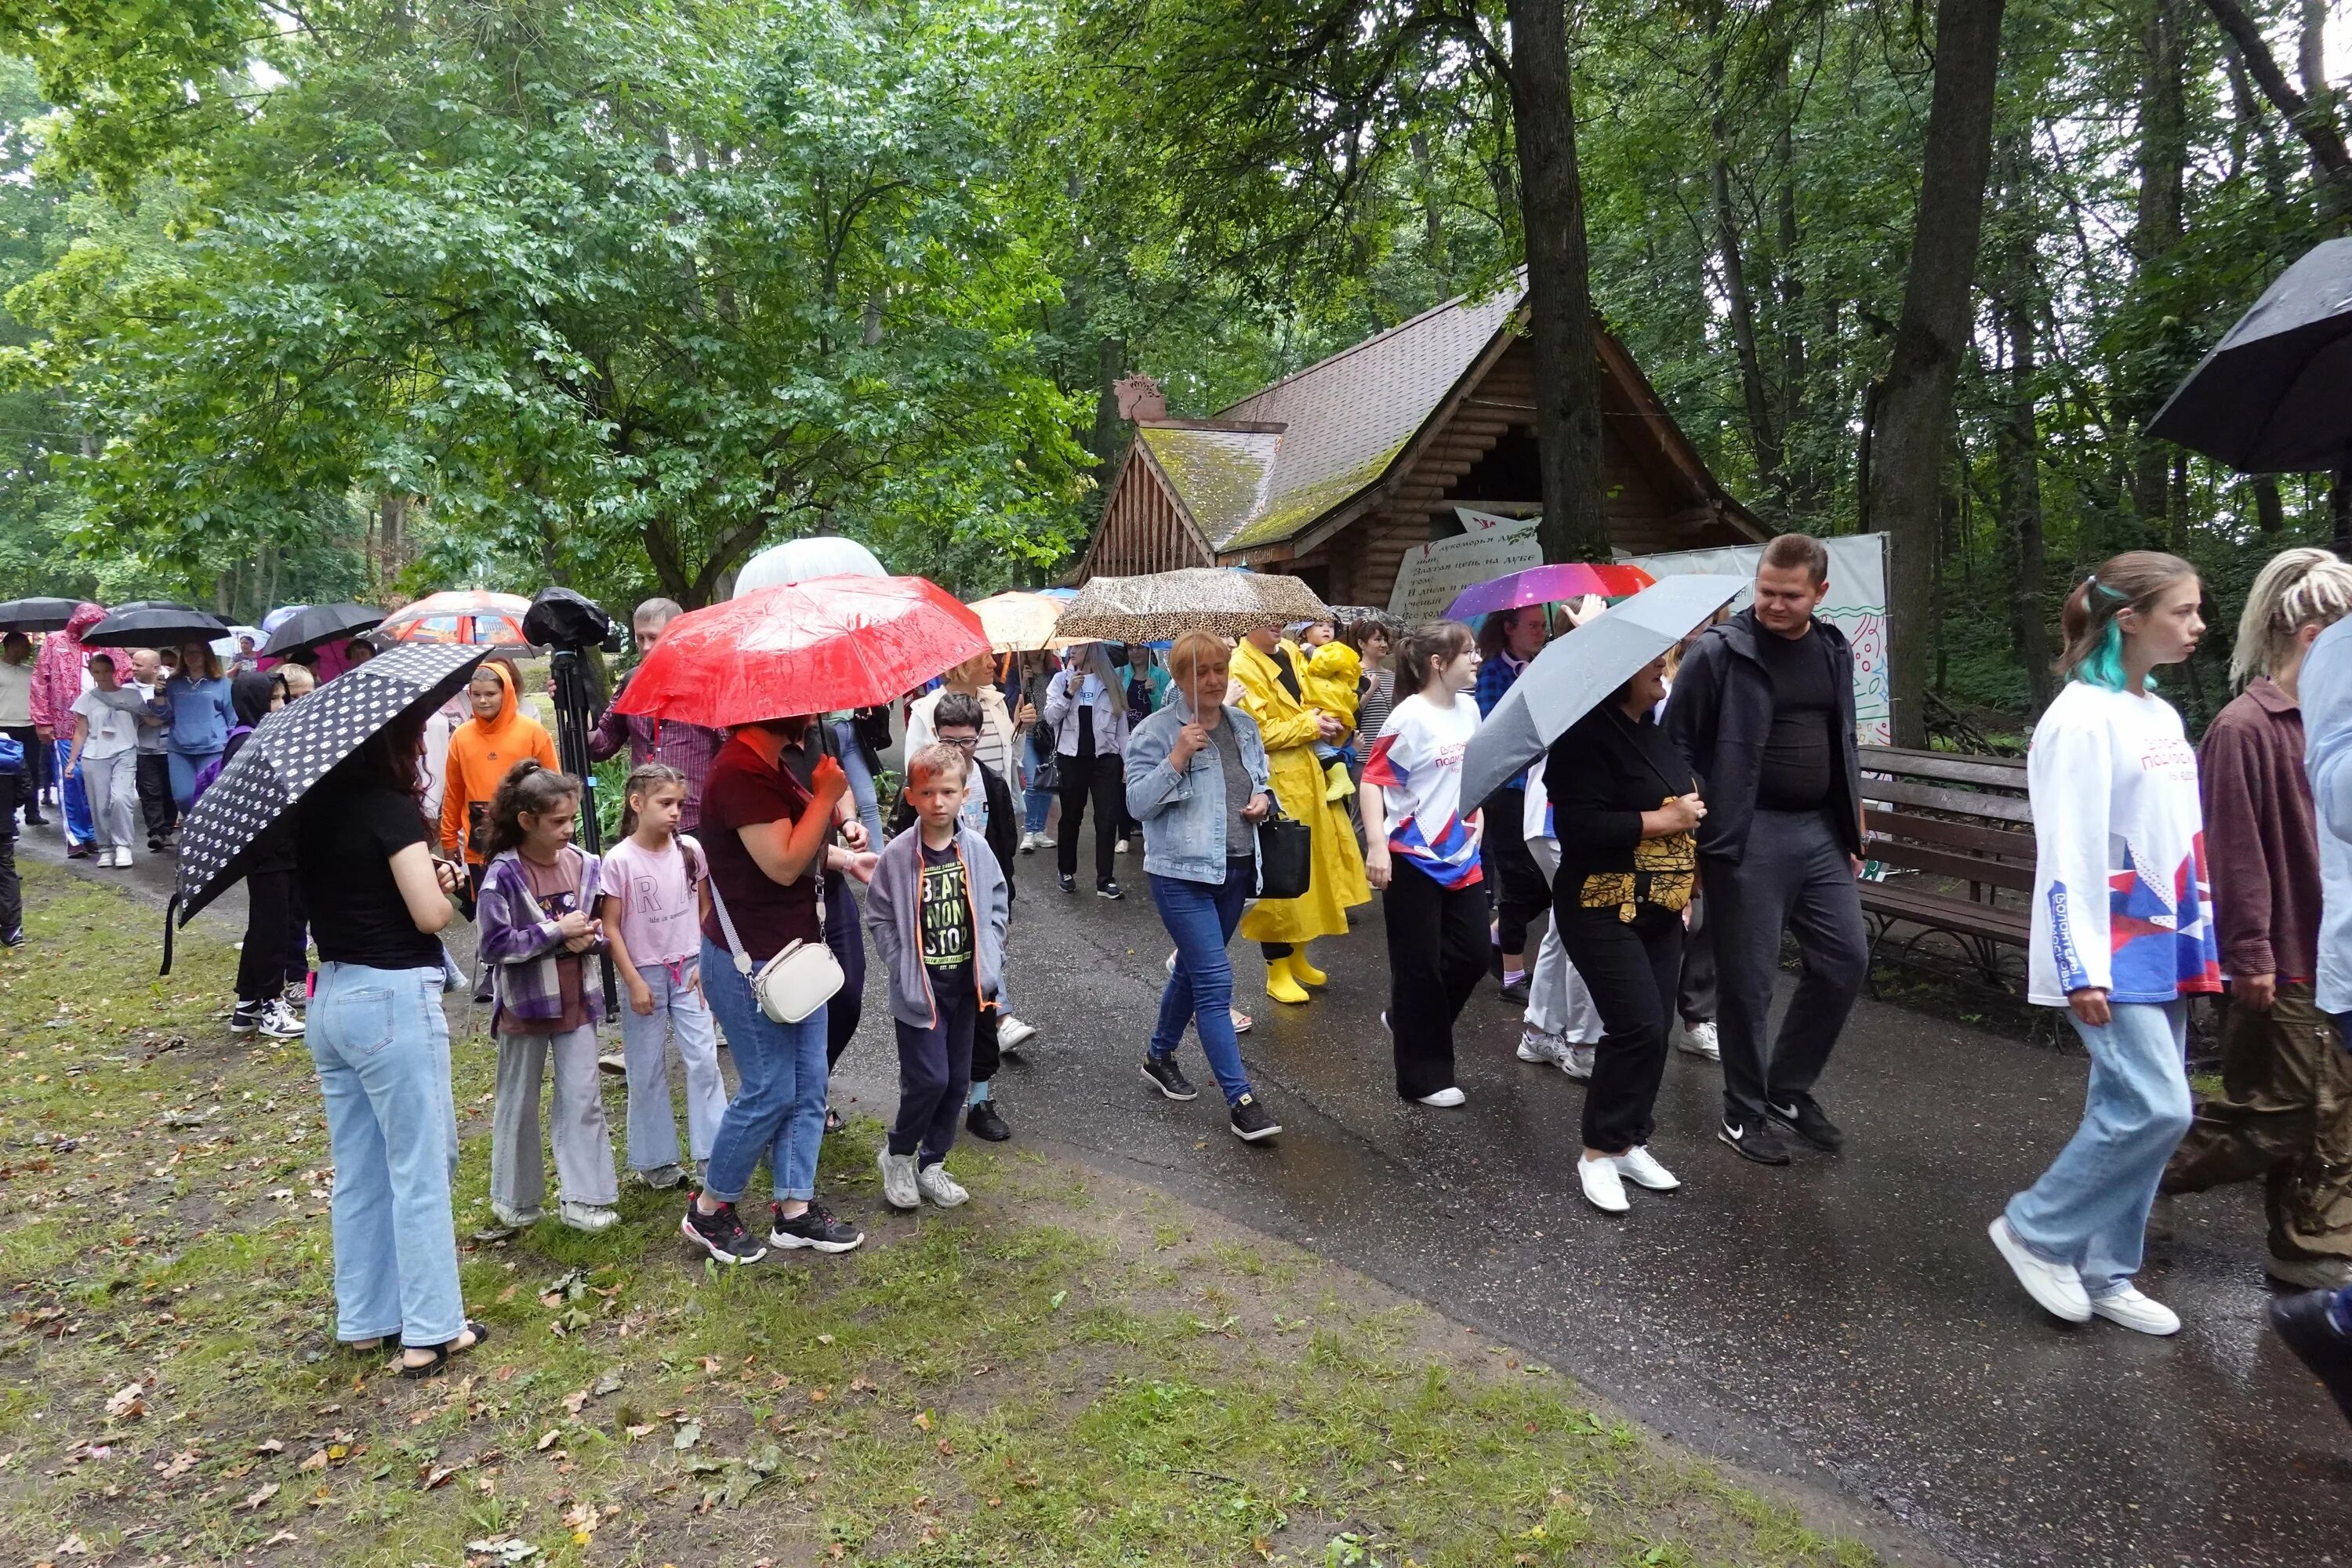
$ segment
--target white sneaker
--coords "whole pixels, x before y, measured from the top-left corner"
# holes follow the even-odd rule
[[[524,1230],[535,1226],[542,1216],[542,1210],[537,1206],[524,1211],[512,1208],[494,1199],[489,1204],[494,1216],[499,1226],[509,1231]]]
[[[259,1033],[266,1037],[276,1039],[301,1038],[305,1032],[305,1022],[279,997],[271,997],[263,1004],[258,1026]]]
[[[1609,1157],[1595,1158],[1580,1156],[1578,1169],[1583,1196],[1596,1207],[1606,1213],[1620,1214],[1627,1212],[1631,1206],[1623,1188],[1618,1161]]]
[[[2091,1318],[2093,1308],[2074,1266],[2045,1262],[2025,1247],[2002,1215],[1992,1220],[1988,1230],[1990,1240],[2030,1296],[2045,1310],[2067,1322],[2085,1322]]]
[[[1054,848],[1056,845],[1056,838],[1041,830],[1034,836],[1037,848]]]
[[[1721,1056],[1717,1026],[1713,1020],[1686,1024],[1683,1034],[1676,1043],[1676,1047],[1684,1053],[1713,1061],[1720,1061]]]
[[[970,1193],[945,1170],[942,1163],[919,1168],[915,1176],[915,1184],[922,1198],[941,1208],[959,1206],[969,1200]]]
[[[1517,1060],[1530,1063],[1559,1066],[1564,1066],[1569,1046],[1564,1037],[1529,1026],[1523,1030],[1517,1050]]]
[[[2161,1337],[2178,1333],[2182,1322],[2175,1312],[2126,1283],[2109,1294],[2089,1300],[2090,1313],[2141,1333]]]
[[[1000,1017],[998,1024],[998,1042],[1000,1050],[1015,1050],[1037,1034],[1036,1027],[1008,1014]]]
[[[1644,1145],[1637,1145],[1623,1153],[1613,1157],[1613,1163],[1621,1175],[1646,1190],[1661,1192],[1672,1191],[1680,1187],[1679,1180],[1657,1160]]]
[[[1420,1098],[1418,1102],[1425,1106],[1436,1108],[1453,1108],[1462,1106],[1467,1100],[1464,1091],[1457,1086],[1450,1086],[1438,1091]]]
[[[901,1210],[913,1210],[920,1207],[920,1191],[918,1184],[915,1155],[893,1155],[886,1148],[877,1153],[877,1165],[881,1177],[885,1200],[893,1207]]]
[[[559,1221],[568,1228],[588,1234],[601,1233],[618,1223],[619,1216],[614,1207],[564,1200],[559,1205]]]
[[[131,852],[127,846],[120,846],[115,849],[113,864],[120,868],[130,868],[132,865]]]
[[[599,1055],[597,1064],[600,1073],[608,1076],[625,1077],[627,1069],[625,1058],[621,1052],[606,1052]]]
[[[1597,1047],[1591,1045],[1569,1044],[1559,1063],[1563,1071],[1573,1079],[1589,1080],[1593,1077]]]
[[[1118,855],[1127,855],[1129,851],[1129,842],[1127,837],[1122,837],[1115,841],[1114,853]]]

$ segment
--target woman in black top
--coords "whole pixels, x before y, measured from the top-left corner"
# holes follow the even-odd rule
[[[1562,864],[1554,883],[1554,913],[1567,953],[1590,992],[1605,1025],[1583,1110],[1580,1179],[1587,1199],[1606,1212],[1626,1211],[1625,1180],[1654,1191],[1670,1191],[1680,1184],[1646,1149],[1666,1053],[1684,942],[1683,913],[1695,889],[1696,825],[1706,813],[1689,769],[1650,715],[1664,695],[1664,657],[1641,670],[1553,743],[1544,781],[1552,805]]]
[[[437,936],[451,919],[455,870],[433,858],[417,789],[425,714],[420,710],[379,731],[310,791],[299,804],[295,832],[296,875],[311,916],[320,963],[306,1036],[320,1083],[336,1175],[331,1212],[338,1340],[356,1350],[374,1350],[398,1335],[404,1376],[427,1376],[487,1338],[487,1331],[465,1316],[459,1286],[450,1194],[458,1156],[447,1029],[441,1005],[445,960]]]

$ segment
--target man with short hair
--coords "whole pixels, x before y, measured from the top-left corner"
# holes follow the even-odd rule
[[[1844,1138],[1811,1094],[1866,974],[1868,947],[1857,886],[1863,844],[1851,648],[1843,633],[1813,614],[1828,590],[1827,549],[1811,536],[1785,533],[1768,543],[1759,564],[1752,605],[1704,633],[1683,662],[1665,710],[1668,732],[1700,781],[1708,811],[1697,836],[1717,967],[1725,1112],[1718,1137],[1746,1159],[1785,1165],[1790,1154],[1771,1124],[1778,1121],[1812,1147],[1835,1153]],[[1797,935],[1803,971],[1777,1037],[1767,1048],[1766,1027],[1784,928]]]
[[[725,731],[679,722],[624,714],[610,707],[590,736],[589,752],[592,761],[604,761],[627,745],[633,765],[656,760],[677,769],[686,780],[686,797],[677,832],[691,835],[698,826],[700,802],[709,764],[727,738]],[[667,597],[653,597],[636,606],[631,625],[641,659],[651,655],[670,621],[684,612],[681,605]],[[614,703],[636,674],[633,668],[614,689]]]

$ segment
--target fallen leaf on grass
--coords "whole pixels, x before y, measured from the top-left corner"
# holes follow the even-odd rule
[[[701,1438],[702,1429],[698,1422],[688,1421],[679,1425],[673,1439],[674,1449],[684,1450],[692,1447]]]
[[[592,1389],[593,1395],[601,1398],[621,1391],[624,1385],[620,1368],[612,1368],[601,1374]]]
[[[134,1383],[125,1386],[110,1396],[106,1403],[105,1410],[108,1417],[117,1419],[136,1419],[144,1414],[144,1384]]]
[[[822,1345],[831,1346],[835,1342],[835,1336],[830,1333],[819,1333],[816,1337],[817,1342]]]
[[[536,1451],[543,1452],[553,1445],[559,1438],[561,1433],[554,1429],[550,1429],[540,1437],[534,1447]]]
[[[275,1455],[282,1452],[285,1447],[284,1441],[270,1437],[255,1446],[250,1452],[256,1455],[262,1456]]]
[[[329,1460],[327,1450],[320,1447],[298,1464],[298,1473],[305,1473],[322,1470],[327,1467]]]
[[[854,1377],[848,1387],[850,1393],[872,1393],[878,1386],[861,1374]]]
[[[502,1535],[467,1542],[464,1549],[469,1555],[486,1558],[492,1563],[501,1564],[520,1563],[538,1554],[538,1547],[529,1542]]]
[[[918,1414],[912,1418],[913,1424],[922,1430],[929,1431],[933,1424],[930,1413],[926,1410]]]
[[[583,1408],[589,1397],[588,1391],[583,1389],[575,1391],[564,1396],[562,1402],[567,1413],[575,1415]]]
[[[154,1467],[155,1473],[164,1480],[173,1480],[187,1473],[197,1462],[199,1456],[195,1450],[186,1450],[174,1453],[169,1460]]]
[[[281,1530],[262,1543],[266,1547],[296,1542],[299,1540],[299,1535],[292,1531]]]
[[[426,1469],[422,1480],[420,1489],[426,1490],[436,1489],[447,1482],[456,1473],[456,1467],[435,1465]]]
[[[825,1403],[830,1397],[830,1390],[822,1386],[809,1391],[808,1397],[811,1403],[817,1404]]]
[[[237,1507],[241,1510],[249,1511],[256,1510],[276,1495],[280,1489],[279,1483],[270,1482],[263,1485],[247,1496]]]
[[[715,1374],[722,1370],[723,1363],[720,1358],[715,1355],[707,1355],[701,1359],[701,1369],[707,1374]]]
[[[653,1424],[635,1424],[626,1426],[625,1430],[628,1437],[633,1441],[650,1433],[654,1428]]]

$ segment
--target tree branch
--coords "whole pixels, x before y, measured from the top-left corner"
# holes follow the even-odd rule
[[[2336,182],[2352,182],[2352,153],[2332,118],[2322,114],[2290,83],[2258,26],[2237,0],[2204,0],[2208,9],[2236,45],[2242,60],[2264,95],[2302,138],[2323,173]]]

